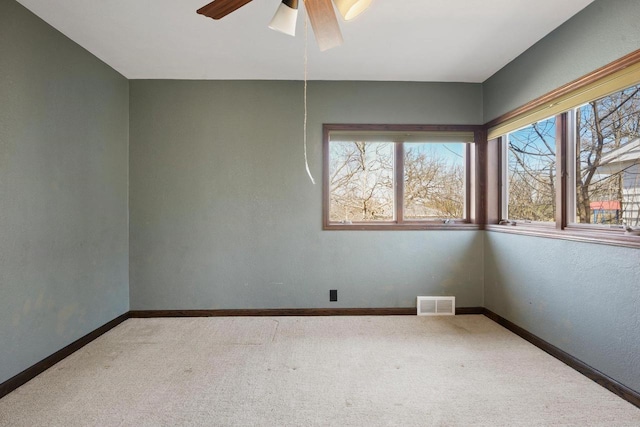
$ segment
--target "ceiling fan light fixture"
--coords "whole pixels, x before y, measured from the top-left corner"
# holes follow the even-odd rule
[[[372,0],[334,0],[334,2],[343,17],[346,21],[350,21],[366,10],[371,4]]]
[[[295,37],[295,33],[298,11],[298,0],[282,0],[282,1],[269,25],[269,28]]]

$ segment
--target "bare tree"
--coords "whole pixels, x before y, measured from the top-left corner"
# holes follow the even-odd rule
[[[405,217],[409,219],[442,218],[464,218],[464,198],[465,194],[464,183],[465,174],[462,156],[452,151],[448,152],[435,149],[433,145],[423,144],[430,149],[420,150],[413,148],[405,149],[404,174],[404,187]]]
[[[331,204],[330,211],[332,221],[364,221],[387,220],[393,219],[393,202],[394,198],[393,183],[393,160],[394,152],[392,143],[369,143],[361,142],[332,142],[329,168]]]
[[[625,220],[637,226],[640,212],[637,207],[640,194],[636,191],[639,187],[637,159],[635,164],[628,164],[615,170],[605,166],[612,161],[607,154],[627,144],[640,137],[640,86],[633,86],[624,90],[591,102],[576,110],[576,126],[577,130],[576,147],[576,201],[577,221],[587,223],[592,219],[591,202],[616,202],[619,209],[616,216],[611,211],[607,217],[601,217],[604,222],[619,223]]]
[[[340,142],[332,141],[330,148],[329,180],[330,184],[330,220],[336,222],[394,220],[394,171],[394,143],[368,142],[359,141],[349,142]],[[465,171],[462,157],[456,153],[436,150],[433,144],[405,144],[404,169],[404,210],[406,219],[455,218],[462,218],[464,210],[464,183]]]
[[[537,221],[555,221],[555,188],[556,166],[555,141],[555,119],[551,118],[531,125],[509,135],[508,141],[510,154],[508,163],[509,201],[508,208],[509,218],[514,219]]]
[[[640,138],[640,84],[591,102],[576,109],[575,174],[576,216],[577,222],[588,223],[592,221],[592,204],[596,203],[606,214],[599,214],[598,221],[618,224],[624,221],[636,226],[640,220],[640,161],[636,158],[617,159],[614,151]],[[509,218],[537,221],[554,221],[555,208],[556,157],[555,152],[555,118],[550,118],[509,134]]]

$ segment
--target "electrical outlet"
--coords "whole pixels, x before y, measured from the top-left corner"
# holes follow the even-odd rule
[[[337,290],[333,289],[334,290],[330,290],[330,297],[329,301],[331,302],[335,302],[338,301]]]

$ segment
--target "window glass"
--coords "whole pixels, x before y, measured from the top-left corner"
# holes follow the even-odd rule
[[[479,134],[479,127],[448,125],[394,125],[324,124],[323,143],[323,224],[325,229],[359,230],[444,228],[470,222],[470,212],[475,206],[472,198],[476,195],[470,188],[475,168],[470,158],[475,148],[475,139]]]
[[[575,144],[575,210],[574,222],[590,224],[639,226],[640,222],[640,84],[583,105],[575,110],[576,133]]]
[[[555,221],[556,151],[556,118],[552,117],[538,122],[511,133],[507,137],[508,150],[507,171],[507,217],[511,220],[522,221],[551,222]]]
[[[329,151],[330,221],[343,223],[376,221],[394,221],[394,143],[386,142],[331,141]]]
[[[449,219],[460,219],[465,217],[465,143],[404,143],[404,218],[408,220]]]

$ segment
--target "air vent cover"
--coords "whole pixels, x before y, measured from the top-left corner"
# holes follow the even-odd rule
[[[447,315],[455,315],[455,297],[451,296],[442,297],[418,296],[417,299],[417,315],[422,316]]]

